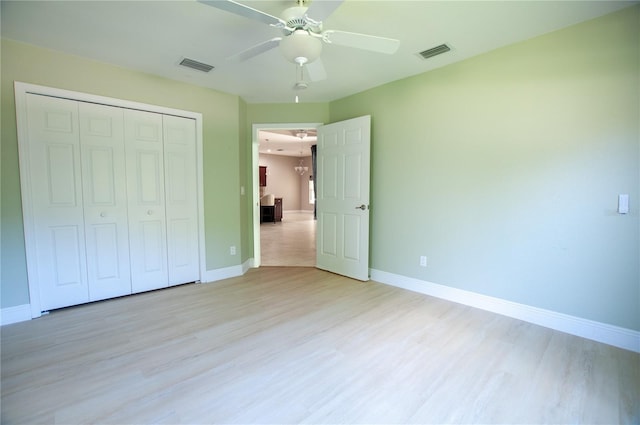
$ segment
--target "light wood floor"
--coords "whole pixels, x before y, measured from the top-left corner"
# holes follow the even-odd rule
[[[269,267],[250,270],[246,275],[215,283],[184,286],[57,311],[35,320],[2,327],[2,424],[65,423],[589,423],[637,423],[640,419],[640,355],[494,314],[377,283],[361,283],[312,268]]]
[[[316,247],[315,243],[316,225],[312,212],[284,212],[282,222],[272,223],[262,223],[260,227],[261,255],[261,265],[266,266],[300,266],[315,267],[316,261]]]

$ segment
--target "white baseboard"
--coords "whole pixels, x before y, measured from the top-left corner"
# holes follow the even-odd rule
[[[254,258],[248,258],[242,265],[242,274],[244,275],[250,268],[254,268],[255,266]]]
[[[31,320],[31,308],[30,304],[25,304],[1,309],[0,312],[0,324],[2,326],[14,323]]]
[[[243,264],[229,267],[211,270],[207,270],[202,277],[202,283],[213,282],[229,278],[240,276],[246,273],[249,268],[253,266],[253,259],[248,259]]]
[[[377,270],[371,268],[371,279],[378,282],[447,300],[514,318],[545,327],[628,350],[640,353],[640,332],[633,330],[539,308],[530,306],[430,282]]]

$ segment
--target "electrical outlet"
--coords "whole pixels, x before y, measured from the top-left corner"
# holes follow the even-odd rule
[[[420,256],[420,266],[423,267],[427,267],[427,257],[425,256]]]
[[[236,255],[236,246],[231,246],[230,249],[230,255]]]

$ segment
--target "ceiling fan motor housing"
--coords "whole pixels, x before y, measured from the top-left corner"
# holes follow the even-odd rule
[[[290,29],[306,29],[308,21],[304,18],[308,7],[296,6],[285,9],[282,15],[281,19],[286,22],[286,26]]]

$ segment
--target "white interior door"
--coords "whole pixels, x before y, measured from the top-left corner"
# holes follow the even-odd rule
[[[369,280],[369,200],[370,178],[370,115],[318,127],[317,170],[317,227],[316,244],[317,267],[326,270],[360,280]]]
[[[163,115],[165,177],[166,195],[166,211],[168,250],[168,280],[170,286],[199,280],[198,223],[198,216],[196,158],[196,150],[195,121],[192,119]]]
[[[129,254],[124,133],[124,112],[122,108],[79,102],[80,141],[82,161],[82,171],[86,244],[87,274],[89,289],[89,299],[93,301],[131,294],[131,282],[129,264]]]
[[[164,175],[162,115],[143,111],[125,110],[125,138],[128,203],[128,214],[130,249],[130,259],[132,286],[133,293],[156,289],[168,286],[167,251]]]
[[[28,150],[30,173],[29,177],[31,208],[24,213],[29,216],[35,250],[35,265],[41,301],[40,308],[44,311],[89,301],[86,265],[79,133],[77,101],[28,94],[27,100],[29,146]]]

